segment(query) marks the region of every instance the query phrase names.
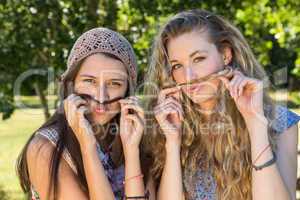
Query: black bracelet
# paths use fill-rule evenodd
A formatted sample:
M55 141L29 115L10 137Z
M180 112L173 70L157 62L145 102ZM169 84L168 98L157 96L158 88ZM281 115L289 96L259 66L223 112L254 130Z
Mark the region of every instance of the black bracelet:
M261 170L266 167L270 166L276 162L277 158L275 153L273 151L273 158L265 163L259 166L255 166L253 163L252 166L256 171Z
M131 196L129 197L125 195L125 199L144 199L148 200L149 198L149 191L147 191L144 196Z

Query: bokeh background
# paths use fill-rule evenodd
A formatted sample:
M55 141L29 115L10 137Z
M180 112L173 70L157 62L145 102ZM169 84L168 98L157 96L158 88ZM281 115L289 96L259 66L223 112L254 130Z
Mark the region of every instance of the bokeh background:
M0 200L9 199L25 199L19 186L14 167L16 158L29 136L36 129L50 116L58 102L57 95L57 77L66 69L66 60L70 49L78 36L90 28L102 26L113 29L125 35L132 44L138 57L139 71L139 82L142 82L146 70L152 42L161 24L170 16L182 10L198 8L205 9L224 16L237 26L248 40L255 54L267 72L272 83L272 96L278 103L286 105L292 110L300 114L300 0L294 0L193 0L159 0L153 1L145 0L18 0L0 0L0 155Z

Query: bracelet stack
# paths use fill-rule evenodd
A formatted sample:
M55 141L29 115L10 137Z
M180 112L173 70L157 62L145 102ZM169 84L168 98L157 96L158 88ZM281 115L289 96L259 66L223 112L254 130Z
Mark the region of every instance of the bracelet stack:
M267 149L271 147L269 144L257 157L254 161L252 165L252 166L256 171L261 170L264 168L268 167L275 163L277 159L276 155L272 150L273 155L272 159L271 159L263 164L258 166L254 164L256 163L256 162Z
M147 191L144 196L126 196L125 194L124 199L144 199L148 200L149 198L149 191ZM125 181L123 181L123 183L124 185L127 181L138 178L143 178L143 174L141 174L125 179Z

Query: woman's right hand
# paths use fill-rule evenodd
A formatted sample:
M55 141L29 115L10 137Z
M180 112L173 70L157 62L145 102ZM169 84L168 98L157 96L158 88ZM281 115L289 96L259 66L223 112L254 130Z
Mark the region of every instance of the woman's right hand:
M181 143L181 136L183 116L183 111L182 106L179 102L179 95L177 95L181 92L180 88L174 87L175 88L170 88L161 90L158 96L158 104L155 106L154 111L155 117L159 124L166 138L166 144L171 144L169 143L180 145Z
M87 106L87 101L80 97L80 96L74 94L70 94L64 101L64 106L65 114L67 121L69 125L72 129L81 147L82 146L91 146L91 144L96 144L96 139L91 125L84 115L85 113L89 112Z

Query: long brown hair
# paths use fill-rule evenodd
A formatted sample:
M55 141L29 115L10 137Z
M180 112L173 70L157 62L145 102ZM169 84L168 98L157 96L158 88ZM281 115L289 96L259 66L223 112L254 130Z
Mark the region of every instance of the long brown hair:
M61 103L52 116L39 128L32 134L23 148L17 160L16 169L20 182L23 191L27 194L29 199L30 197L31 183L29 175L28 166L26 156L29 144L35 136L36 132L42 129L54 126L58 133L58 139L56 145L52 154L49 168L50 174L50 182L48 192L48 199L52 191L55 199L57 199L58 171L63 152L66 148L68 150L74 163L77 172L77 176L82 189L88 197L88 187L83 165L82 157L79 143L74 133L67 123L65 112L64 114L63 104ZM68 96L73 92L73 87L75 78L80 68L80 64L73 71L69 73L67 77L60 84L60 95L59 95L61 102ZM120 115L118 114L109 122L113 122L119 124ZM113 55L108 53L101 53L106 56L121 61L120 59ZM108 123L100 130L104 131L108 131L110 123ZM108 142L111 142L113 138L109 138L110 134L107 134L104 139ZM129 94L129 90L128 88L126 96L130 95ZM122 158L119 159L122 161L124 161L122 152ZM122 147L120 147L121 153L122 151Z
M212 114L210 121L206 121L203 115L195 109L197 105L190 100L184 93L181 97L184 113L182 142L181 147L181 162L183 171L183 175L185 194L187 199L192 198L195 185L197 180L195 177L200 165L202 170L211 171L216 181L217 187L217 195L218 199L251 199L251 173L252 169L250 140L248 131L246 127L245 122L228 92L222 86L217 97L218 101L217 111ZM171 81L169 76L170 66L168 62L166 45L169 40L182 34L194 31L203 30L207 31L211 42L215 44L220 54L225 47L231 47L233 55L232 61L230 64L233 68L238 69L247 76L266 81L266 74L254 56L249 46L239 30L226 20L219 16L204 10L191 10L182 12L173 17L162 27L157 36L154 43L144 91L144 95L148 97L153 96L147 103L147 110L151 110L156 104L158 92L162 89L165 84ZM166 153L165 150L165 138L155 119L154 115L149 113L146 120L152 125L147 131L149 140L150 148L153 153L154 163L151 168L151 172L155 178L159 183L164 165ZM273 104L267 93L267 88L264 88L264 103L265 115L270 122L274 117ZM270 127L268 131L273 150L275 147L275 133ZM205 132L205 127L215 127L215 131L219 131L223 134L215 134L211 135L209 131Z

